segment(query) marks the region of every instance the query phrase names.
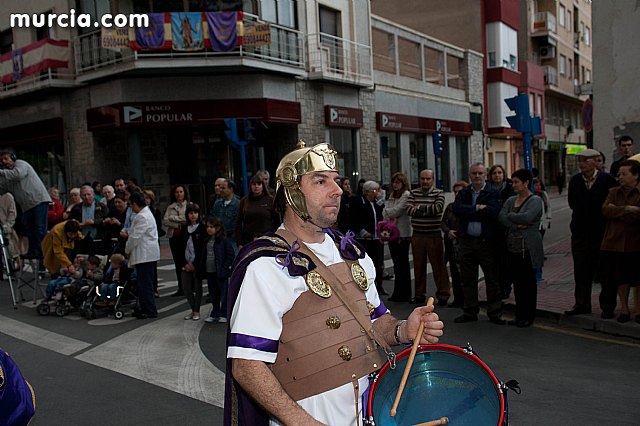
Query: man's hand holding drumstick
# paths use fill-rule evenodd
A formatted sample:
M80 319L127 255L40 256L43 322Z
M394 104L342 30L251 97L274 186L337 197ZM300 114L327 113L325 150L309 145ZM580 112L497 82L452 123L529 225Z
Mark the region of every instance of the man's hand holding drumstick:
M398 334L401 342L407 344L411 343L415 338L421 322L424 324L424 330L420 340L420 344L434 344L438 342L443 333L444 326L443 322L439 320L438 314L434 312L434 306L424 306L415 308L404 323L400 327Z

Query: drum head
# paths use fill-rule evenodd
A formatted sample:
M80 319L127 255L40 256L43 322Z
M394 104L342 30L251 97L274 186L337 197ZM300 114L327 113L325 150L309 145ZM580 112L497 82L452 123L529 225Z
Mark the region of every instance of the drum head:
M371 390L368 411L373 417L376 426L397 425L414 425L447 417L450 425L485 425L496 426L502 423L504 405L503 396L498 390L498 381L488 368L477 357L466 354L459 348L446 345L420 346L413 364L395 417L391 417L390 413L408 358L410 348L398 354L397 367L392 371L386 364Z

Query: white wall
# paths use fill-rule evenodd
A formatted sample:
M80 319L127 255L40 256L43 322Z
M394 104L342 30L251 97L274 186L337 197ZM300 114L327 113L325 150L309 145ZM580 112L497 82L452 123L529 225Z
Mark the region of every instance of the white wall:
M505 67L517 71L518 52L517 43L517 32L510 27L500 22L493 22L486 25L487 49L488 54L487 63L487 67ZM495 65L491 66L489 59L491 52L495 52ZM512 55L515 57L514 61L510 60Z
M507 116L514 114L507 106L504 99L516 96L518 93L518 88L503 82L496 82L487 84L487 93L488 105L487 109L488 127L510 127L506 119Z

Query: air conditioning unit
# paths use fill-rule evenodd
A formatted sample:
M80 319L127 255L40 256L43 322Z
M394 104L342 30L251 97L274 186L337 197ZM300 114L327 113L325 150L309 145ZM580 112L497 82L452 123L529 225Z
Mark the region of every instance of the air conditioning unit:
M542 60L555 58L556 54L554 46L542 46L540 49L540 57Z

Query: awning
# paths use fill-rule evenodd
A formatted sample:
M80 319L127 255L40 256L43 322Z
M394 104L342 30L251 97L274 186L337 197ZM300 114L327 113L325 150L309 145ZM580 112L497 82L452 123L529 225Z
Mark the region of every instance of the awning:
M14 147L27 144L59 142L63 140L63 122L62 118L53 118L4 128L0 129L0 145L10 145Z

